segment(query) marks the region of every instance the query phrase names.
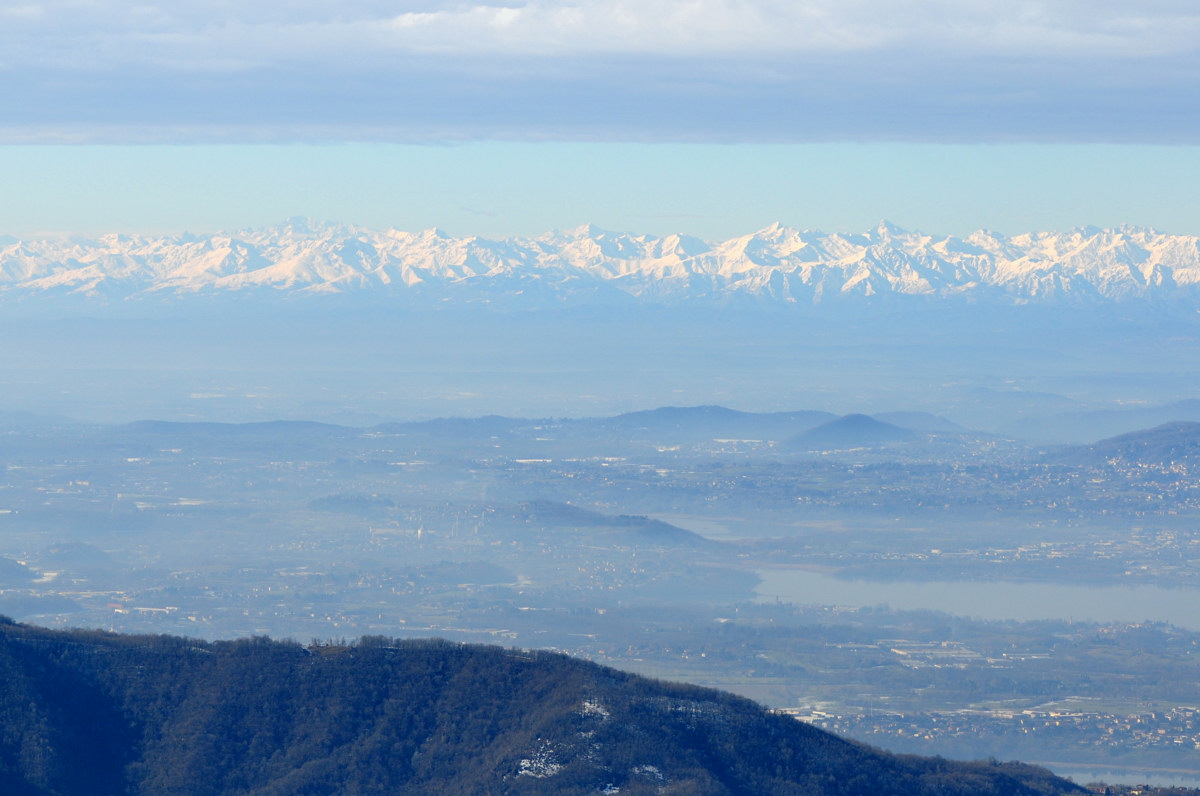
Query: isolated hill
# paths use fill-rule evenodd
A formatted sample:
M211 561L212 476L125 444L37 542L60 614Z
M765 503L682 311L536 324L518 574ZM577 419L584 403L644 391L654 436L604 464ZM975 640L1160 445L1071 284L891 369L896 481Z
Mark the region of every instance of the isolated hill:
M676 794L1009 795L1082 793L1082 789L1034 767L896 756L846 741L787 717L770 714L747 700L712 690L656 682L559 655L426 641L364 639L355 645L301 645L259 638L213 644L184 638L119 636L97 632L55 632L14 624L0 625L0 716L0 778L13 796L103 796L107 794L244 795L325 794Z
M872 447L894 442L908 441L920 437L918 433L910 429L884 422L863 414L850 414L825 423L789 439L785 447L795 450L833 450L863 447Z
M1069 447L1050 456L1050 460L1069 464L1100 466L1111 463L1126 465L1148 465L1167 466L1175 463L1200 464L1200 423L1181 421L1164 424L1150 429L1132 432L1100 441L1091 445Z
M627 544L645 544L674 547L705 547L714 544L698 534L663 521L639 515L609 515L564 503L546 500L536 500L519 504L512 509L509 518L512 522L534 524L542 528L586 534L609 542L620 540Z
M68 236L0 242L0 296L11 300L84 299L92 305L211 297L370 298L412 306L476 305L533 307L589 304L606 305L752 302L785 305L811 305L845 300L878 302L890 297L951 299L970 302L1080 304L1150 298L1195 300L1200 294L1200 238L1129 227L1106 230L1092 228L1005 236L982 230L963 238L909 231L884 223L860 235L801 231L776 224L729 240L712 243L674 234L664 237L609 232L590 225L529 238L454 237L436 229L416 233L294 220L279 226L221 234L160 237L132 235Z

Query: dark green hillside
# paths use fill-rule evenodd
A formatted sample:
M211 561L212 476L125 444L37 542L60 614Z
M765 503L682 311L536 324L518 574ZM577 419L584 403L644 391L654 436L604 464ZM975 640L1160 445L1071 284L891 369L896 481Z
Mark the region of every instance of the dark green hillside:
M660 683L551 653L515 651L431 641L398 641L371 637L353 645L302 645L259 638L210 644L182 638L121 636L96 632L54 632L6 622L0 626L0 776L4 793L19 796L178 796L334 794L580 794L604 792L682 794L874 794L1059 794L1080 790L1042 770L1014 764L963 764L934 759L897 757L851 743L733 696L697 687Z

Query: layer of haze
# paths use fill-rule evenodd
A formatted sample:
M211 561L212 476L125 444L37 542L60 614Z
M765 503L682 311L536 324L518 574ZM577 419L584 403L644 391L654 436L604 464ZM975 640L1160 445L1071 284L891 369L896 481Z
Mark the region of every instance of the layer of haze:
M482 142L449 146L384 144L124 146L29 146L0 148L0 176L8 189L0 195L0 235L33 236L50 232L207 232L273 224L294 216L416 231L437 226L457 235L525 236L590 223L617 231L663 234L679 231L715 240L746 234L776 221L799 228L858 233L884 218L903 227L938 234L964 235L984 227L1004 233L1130 224L1180 234L1200 234L1194 187L1200 183L1200 147L1140 145L682 144Z

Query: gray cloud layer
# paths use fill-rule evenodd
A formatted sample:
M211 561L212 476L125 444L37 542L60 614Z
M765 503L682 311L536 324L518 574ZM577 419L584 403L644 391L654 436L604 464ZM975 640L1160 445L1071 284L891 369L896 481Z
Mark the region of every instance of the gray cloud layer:
M1200 7L1190 0L1040 0L640 0L512 1L505 5L421 1L191 0L131 3L126 0L37 0L0 6L0 140L200 140L550 138L709 140L1079 140L1195 142L1200 138Z

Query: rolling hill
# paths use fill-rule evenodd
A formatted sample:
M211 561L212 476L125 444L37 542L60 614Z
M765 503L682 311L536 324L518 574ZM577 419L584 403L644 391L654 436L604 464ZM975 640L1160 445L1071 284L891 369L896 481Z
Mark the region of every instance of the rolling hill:
M1019 764L975 763L897 756L849 742L738 697L703 688L657 682L551 653L422 641L365 638L354 644L277 642L262 638L208 643L186 638L121 636L93 631L55 632L7 622L0 623L0 780L12 796L108 796L118 794L283 796L287 794L733 794L1021 796L1079 793L1083 790L1040 769Z
M822 424L797 435L786 442L786 447L795 450L835 450L876 446L915 439L920 436L917 432L861 414L849 414Z

